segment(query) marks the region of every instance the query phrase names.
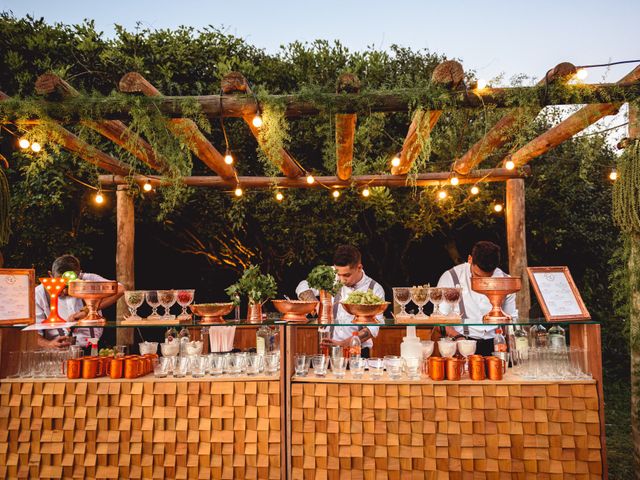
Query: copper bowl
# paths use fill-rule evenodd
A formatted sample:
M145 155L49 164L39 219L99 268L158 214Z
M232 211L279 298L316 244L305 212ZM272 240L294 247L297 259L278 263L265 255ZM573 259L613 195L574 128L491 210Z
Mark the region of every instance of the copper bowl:
M294 322L307 321L307 315L312 313L318 305L318 301L292 300L284 300L280 299L271 301L276 310L282 314L282 320Z
M491 312L483 316L483 323L502 323L511 321L511 316L506 314L501 308L505 298L507 295L518 292L521 288L521 277L471 277L471 288L475 291L483 294L487 296L492 306Z
M341 304L348 313L356 316L351 323L358 324L377 324L376 316L383 313L391 302L386 302L379 304L352 304L341 302Z
M104 317L98 312L99 302L103 299L117 294L118 290L118 281L94 281L74 280L69 282L68 293L70 296L80 298L84 300L89 310L87 316L78 322L79 325L100 325L105 323Z
M189 306L189 307L193 314L201 317L200 323L205 324L209 324L211 323L216 324L225 323L225 321L222 317L230 313L234 308L234 304L230 302L226 303L193 304Z

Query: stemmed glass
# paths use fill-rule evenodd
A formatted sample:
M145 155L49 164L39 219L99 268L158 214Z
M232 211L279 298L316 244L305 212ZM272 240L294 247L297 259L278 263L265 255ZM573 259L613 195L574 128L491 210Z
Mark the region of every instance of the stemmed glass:
M448 338L445 338L438 341L438 345L439 351L441 356L447 358L452 357L456 354L457 345L454 341Z
M393 295L396 302L401 306L401 310L398 316L407 316L407 311L406 313L405 307L411 300L411 292L410 288L406 287L393 287Z
M442 288L443 292L443 298L445 303L449 308L448 316L455 316L459 315L459 310L458 305L460 301L461 297L461 289L460 285L456 285L458 286L452 288L450 287L446 288Z
M158 290L150 290L145 292L145 298L148 305L152 308L152 312L148 318L152 318L156 319L161 318L157 311L158 306L160 305L159 294Z
M429 288L428 284L423 286L418 286L410 288L411 294L411 299L418 307L418 312L416 315L417 318L422 318L426 317L423 311L424 306L429 300Z
M164 316L160 317L166 320L173 318L173 317L170 313L170 309L176 302L176 290L162 290L158 292L159 302L165 310Z
M464 357L465 363L465 368L467 364L467 358L472 355L475 354L476 350L477 344L476 340L466 339L462 339L457 341L457 348L459 353Z
M177 290L177 302L182 308L182 310L178 317L179 320L190 319L191 315L187 312L187 308L194 300L195 290L192 289L188 290Z
M137 314L137 309L141 306L144 301L145 297L145 291L126 291L124 296L125 302L129 309L130 314L127 319L138 320L142 319Z
M437 316L442 314L440 309L440 305L443 299L443 288L439 287L431 287L429 290L429 297L430 301L434 304L434 310L432 315Z

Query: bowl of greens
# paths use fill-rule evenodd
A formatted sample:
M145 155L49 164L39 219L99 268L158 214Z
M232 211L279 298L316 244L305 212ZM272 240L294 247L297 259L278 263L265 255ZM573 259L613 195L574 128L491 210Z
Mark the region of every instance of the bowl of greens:
M374 324L378 323L375 317L381 314L386 310L390 303L376 295L370 289L366 291L354 291L341 303L345 310L350 314L356 316L351 323L358 324Z

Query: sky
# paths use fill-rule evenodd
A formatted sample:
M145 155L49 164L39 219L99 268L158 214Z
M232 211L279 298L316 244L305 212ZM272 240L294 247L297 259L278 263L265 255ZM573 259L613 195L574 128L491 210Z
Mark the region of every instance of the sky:
M435 1L379 0L359 1L351 0L293 1L285 0L229 2L186 0L111 0L107 2L38 0L0 0L0 11L12 11L17 18L27 15L45 18L48 22L79 23L86 19L93 19L98 29L112 37L115 23L134 30L137 22L150 29L174 28L181 25L200 27L211 25L218 27L272 53L291 41L338 40L351 50L363 50L371 46L384 50L395 44L416 49L424 49L461 60L466 71L475 71L478 77L489 80L501 75L506 80L522 73L538 80L548 69L565 60L578 66L640 59L640 0L535 0ZM635 64L589 70L587 82L616 81L634 68Z

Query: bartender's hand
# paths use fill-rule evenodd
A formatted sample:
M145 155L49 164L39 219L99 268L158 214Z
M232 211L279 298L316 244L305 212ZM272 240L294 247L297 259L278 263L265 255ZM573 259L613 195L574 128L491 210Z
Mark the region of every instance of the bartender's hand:
M334 346L338 346L345 347L349 346L350 340L350 338L343 340L340 341L331 339L323 339L321 343L322 346L327 346L329 347Z
M454 337L460 334L454 327L447 326L445 329L447 336L452 337Z
M88 311L83 309L70 315L67 319L68 322L76 322L86 317L88 313Z
M71 345L70 338L65 336L59 336L51 340L44 340L45 343L44 347L50 349L63 349L67 348Z

